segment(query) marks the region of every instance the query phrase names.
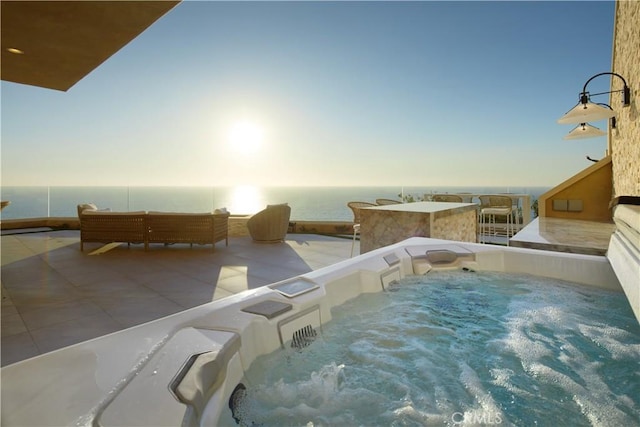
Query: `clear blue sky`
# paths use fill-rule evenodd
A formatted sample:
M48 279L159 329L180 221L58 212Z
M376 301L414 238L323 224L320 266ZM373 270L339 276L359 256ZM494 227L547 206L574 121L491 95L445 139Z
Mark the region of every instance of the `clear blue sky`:
M601 158L606 150L606 137L569 141L561 139L573 126L559 125L555 120L576 104L584 82L595 73L610 71L615 2L206 2L186 1L179 5L65 93L2 81L2 185L259 185L552 186L590 165L585 156ZM609 79L601 76L589 85L591 92L609 91ZM606 131L605 121L592 123ZM597 99L608 103L607 95Z

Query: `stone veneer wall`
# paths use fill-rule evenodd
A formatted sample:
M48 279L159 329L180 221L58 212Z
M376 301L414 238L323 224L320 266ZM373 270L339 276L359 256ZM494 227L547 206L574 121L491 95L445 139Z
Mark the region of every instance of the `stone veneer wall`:
M386 246L397 243L410 237L430 237L430 230L431 226L429 214L410 212L400 212L380 210L368 211L364 213L361 212L360 249L361 254Z
M436 213L436 218L431 229L432 234L431 237L434 238L468 242L477 242L477 211L473 210L457 215L450 215L439 217Z
M467 242L477 242L477 210L474 204L463 207L434 212L377 210L362 210L361 214L360 254L365 253L375 249L394 244L411 237L428 237Z
M613 163L613 176L614 196L640 196L640 1L619 1L616 5L612 67L612 71L623 76L631 90L631 106L623 108L619 107L621 100L621 94L617 93L612 94L609 104L618 112L617 119L617 128L612 130L610 137L610 147ZM613 75L611 90L619 90L622 86L622 81Z

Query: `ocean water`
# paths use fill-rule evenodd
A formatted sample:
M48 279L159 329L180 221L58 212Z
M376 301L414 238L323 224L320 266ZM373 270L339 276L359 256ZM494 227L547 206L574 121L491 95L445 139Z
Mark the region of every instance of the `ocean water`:
M387 198L400 200L403 196L421 199L435 193L448 193L463 192L492 194L509 192L513 193L530 194L532 203L543 193L547 191L549 187L256 187L248 186L226 187L38 187L2 186L0 198L12 202L0 213L3 219L46 217L76 217L76 205L83 203L94 203L100 208L109 208L114 211L130 211L209 212L217 208L225 207L233 214L252 214L264 208L267 204L288 203L292 209L291 220L302 220L351 221L353 216L346 204L350 201L362 201L375 202L375 198Z

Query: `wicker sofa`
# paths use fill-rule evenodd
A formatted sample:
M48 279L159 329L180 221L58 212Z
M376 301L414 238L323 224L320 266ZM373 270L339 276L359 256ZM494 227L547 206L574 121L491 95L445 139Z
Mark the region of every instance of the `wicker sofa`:
M228 220L229 214L197 213L181 213L149 212L146 217L148 234L147 235L147 243L167 243L212 244L215 249L215 242L225 240L228 247Z
M80 221L80 248L83 252L85 242L109 243L113 242L132 243L143 243L146 251L151 243L158 243L169 244L173 243L204 244L211 244L214 251L216 242L224 240L228 247L228 212L204 213L190 213L146 212L142 211L132 212L113 212L106 210L99 210L94 204L78 205L78 214Z

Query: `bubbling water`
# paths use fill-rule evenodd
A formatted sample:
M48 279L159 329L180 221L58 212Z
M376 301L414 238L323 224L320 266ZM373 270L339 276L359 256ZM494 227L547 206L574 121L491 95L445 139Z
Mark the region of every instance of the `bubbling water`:
M247 391L238 411L241 425L315 426L536 425L556 425L559 419L574 425L627 426L640 424L640 328L623 294L576 286L569 283L529 276L498 273L472 273L444 271L404 279L386 292L362 295L334 309L332 321L323 326L321 338L303 350L283 350L258 358L246 374Z

